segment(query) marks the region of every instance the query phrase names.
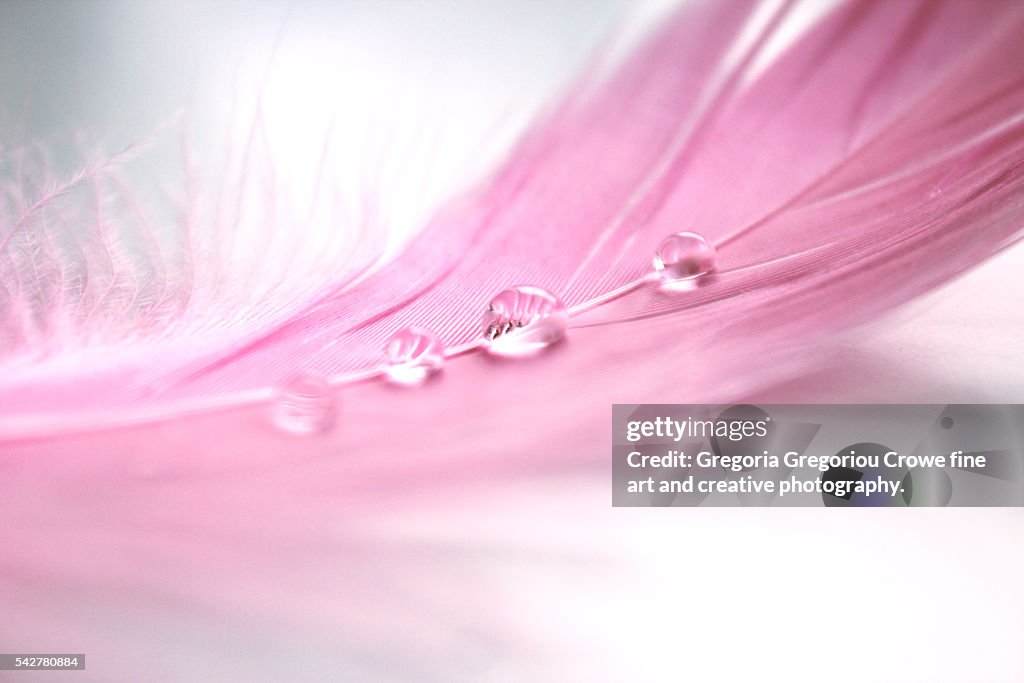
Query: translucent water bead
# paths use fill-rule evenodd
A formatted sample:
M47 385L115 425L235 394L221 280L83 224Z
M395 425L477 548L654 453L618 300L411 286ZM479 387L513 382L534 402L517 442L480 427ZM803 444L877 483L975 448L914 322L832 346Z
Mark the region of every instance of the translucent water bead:
M419 384L440 370L444 363L444 346L434 333L423 328L411 327L398 331L389 341L386 348L387 361L383 370L389 380L398 384L409 385Z
M711 272L716 267L716 249L702 236L692 232L679 232L664 239L659 246L654 258L654 268L662 280L666 282L686 281Z
M307 374L301 374L286 381L280 389L272 409L273 422L280 430L294 434L311 434L325 432L333 426L337 404L334 393L326 380L318 376Z
M493 298L483 316L482 325L485 348L490 353L502 356L524 356L536 354L562 339L567 329L569 316L565 304L547 290L533 286L517 286L503 291Z

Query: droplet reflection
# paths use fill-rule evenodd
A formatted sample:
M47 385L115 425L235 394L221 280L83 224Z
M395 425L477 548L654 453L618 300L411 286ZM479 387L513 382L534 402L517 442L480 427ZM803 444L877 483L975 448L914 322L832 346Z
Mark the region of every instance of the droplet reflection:
M513 357L533 355L558 342L564 337L568 324L568 309L555 295L542 288L528 285L513 287L503 291L492 299L483 317L482 324L485 349L492 354Z
M281 430L293 434L304 435L325 432L333 426L336 412L336 401L334 393L326 380L317 376L308 374L301 374L292 378L283 384L272 407L272 416L274 424Z
M384 368L385 374L390 381L405 385L413 385L421 383L441 369L444 363L444 346L434 333L423 328L411 327L399 331L390 339L386 348L387 362Z
M660 243L654 258L654 267L663 283L670 285L678 283L693 284L693 280L714 270L717 260L716 249L702 236L692 232L681 232L669 236Z

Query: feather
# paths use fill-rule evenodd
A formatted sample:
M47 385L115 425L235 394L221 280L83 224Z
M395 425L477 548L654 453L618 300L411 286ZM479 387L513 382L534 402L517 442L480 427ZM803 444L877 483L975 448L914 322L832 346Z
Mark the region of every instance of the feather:
M267 657L275 663L303 651L325 656L302 669L308 675L336 666L357 680L426 680L474 677L484 659L506 675L557 681L557 665L520 668L540 648L509 600L494 605L495 569L475 571L476 554L554 564L575 581L574 566L606 566L592 544L571 540L588 522L560 535L501 540L516 524L494 529L487 547L438 539L437 522L416 542L415 515L444 514L446 497L535 475L584 477L605 473L609 403L730 403L814 369L844 334L939 286L1017 241L1024 226L1024 53L1024 9L1016 2L857 2L836 3L798 31L804 3L687 2L674 11L613 70L583 73L561 102L540 114L502 163L470 190L452 199L392 258L373 199L352 200L352 188L334 190L327 160L319 162L311 208L284 202L260 113L220 173L202 173L187 159L177 226L162 232L130 181L123 154L95 161L63 183L53 183L45 169L12 173L0 209L4 374L0 390L4 518L3 595L23 633L45 633L41 580L62 595L90 585L102 616L76 616L64 636L103 652L113 641L141 648L231 630L250 648L285 625L299 634ZM501 361L479 351L480 316L492 295L513 284L533 284L557 293L573 311L566 341L533 358ZM337 429L302 440L275 430L266 416L276 388L300 370L332 379L340 406ZM376 378L388 337L409 325L431 328L451 350L442 377L411 391ZM688 291L665 292L650 281L651 256L660 238L683 229L702 233L718 246L719 270ZM115 590L142 611L176 612L151 634L127 633L113 607ZM31 147L4 153L4 173L32 159ZM130 667L107 661L107 680L132 680ZM352 232L316 229L340 214ZM211 199L198 189L218 175L224 186ZM195 677L166 663L166 680ZM45 527L48 543L32 540Z
M224 401L250 400L303 368L338 380L364 375L380 365L387 338L409 324L433 328L450 349L479 339L478 315L489 296L518 281L546 287L580 309L645 276L656 241L680 229L695 229L720 245L720 274L699 291L674 299L646 287L574 319L573 326L614 323L729 300L708 310L734 323L776 308L776 295L793 305L810 292L817 296L815 323L800 310L805 331L834 332L922 293L1014 240L1015 134L1020 91L1014 69L1020 12L1015 3L842 3L765 64L797 10L791 5L684 4L602 85L583 88L535 124L503 167L478 189L447 207L390 263L380 263L379 231L362 231L356 244L327 249L328 258L295 263L278 227L295 219L262 199L277 196L262 118L258 110L239 158L227 162L236 186L217 195L212 228L195 241L214 259L190 264L204 286L189 292L180 278L169 298L190 301L165 332L147 336L145 320L129 319L118 328L129 345L113 358L102 345L74 384L84 391L43 389L53 355L45 345L7 345L30 354L8 353L21 370L8 374L7 403L20 394L19 409L5 416L90 423L107 415L151 417ZM131 265L96 202L96 244L86 243L88 296L109 309L122 289L140 289ZM844 263L878 284L862 289L864 309L843 305L843 315L827 316L820 279L836 281ZM34 239L24 225L48 202L110 165L103 161L37 200L4 234ZM130 310L137 299L163 307L169 286L155 283L149 273L147 294L123 292ZM929 267L907 269L896 276L901 288L876 273L891 259L932 261ZM141 260L167 271L159 242L142 229ZM17 273L35 268L25 251L8 253ZM84 339L99 338L87 312L76 326ZM281 254L256 273L250 264L257 253ZM31 304L11 302L11 314L24 319ZM95 387L112 384L120 388L97 402ZM128 224L139 214L138 202L119 219ZM980 202L989 214L964 222ZM43 315L67 316L60 306L44 307ZM316 269L328 265L338 274L325 279ZM244 223L249 238L230 237ZM195 208L178 211L195 221ZM178 250L188 230L177 230Z

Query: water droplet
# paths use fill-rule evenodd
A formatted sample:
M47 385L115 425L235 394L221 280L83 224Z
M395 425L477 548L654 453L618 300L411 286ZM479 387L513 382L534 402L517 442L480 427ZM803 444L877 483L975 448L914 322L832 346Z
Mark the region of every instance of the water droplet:
M335 416L336 404L334 393L327 381L317 376L308 374L300 374L287 381L281 388L272 409L273 421L281 430L295 434L310 434L324 432L333 426Z
M711 272L716 267L716 249L702 236L692 232L679 232L664 239L659 246L654 258L654 268L665 283L684 281L688 281Z
M483 332L485 347L491 353L503 356L525 356L537 353L562 339L568 325L568 309L558 298L543 288L532 286L516 286L502 292L492 299L483 317Z
M411 327L399 331L390 339L386 348L387 360L384 371L389 380L400 384L411 385L419 384L441 369L444 363L444 346L433 332L418 327Z

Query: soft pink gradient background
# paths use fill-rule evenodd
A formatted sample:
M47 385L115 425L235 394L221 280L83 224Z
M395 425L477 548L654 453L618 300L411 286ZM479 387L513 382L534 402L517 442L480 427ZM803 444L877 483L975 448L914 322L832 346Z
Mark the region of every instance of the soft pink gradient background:
M567 346L525 364L499 363L476 354L452 360L439 384L412 392L371 382L342 390L339 434L298 441L272 430L263 404L108 432L0 445L0 651L85 651L90 666L84 674L10 674L11 680L185 681L324 680L395 681L575 681L782 680L1023 681L1024 519L1020 510L635 510L610 508L608 433L611 401L1024 402L1022 249L1018 246L873 326L817 342L814 362L796 352L767 368L744 356L721 368L692 367L688 356L665 353L655 345L625 353L601 327L572 330ZM435 68L414 67L410 82L434 74L440 87L473 103L462 122L484 120L507 132L495 140L482 127L445 129L434 142L446 171L426 191L419 183L432 166L384 188L384 205L397 206L391 251L397 252L444 197L489 164L472 159L479 138L494 140L494 159L546 97L567 81L618 15L619 6L566 3L558 7L498 5L470 11L467 5L357 7L298 6L298 26L345 17L364 57L381 41L377 75L401 75L390 49L421 38ZM273 36L278 6L221 6L198 20L207 37L175 41L169 4L130 9L126 3L85 36L117 39L104 60L95 100L82 96L63 122L134 139L155 119L129 86L151 82L159 66L169 75L153 109L166 109L190 80L178 59L195 49L200 64L222 64L253 36ZM282 149L315 133L294 123L297 108L286 98L277 103ZM435 18L423 32L420 22L434 13L467 21L472 39L445 50L445 21ZM397 86L377 99L415 116L418 99ZM636 327L651 333L687 335L685 322L662 319ZM458 418L446 414L438 395L468 397ZM319 104L343 107L366 93L355 79L348 97ZM302 169L307 160L298 149L282 168ZM530 95L510 105L506 85ZM202 100L217 88L205 83L193 97ZM292 53L295 74L311 65ZM854 601L831 605L833 591ZM317 88L308 85L297 94L314 98ZM566 377L541 384L524 377Z

